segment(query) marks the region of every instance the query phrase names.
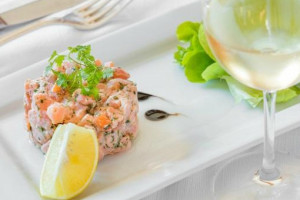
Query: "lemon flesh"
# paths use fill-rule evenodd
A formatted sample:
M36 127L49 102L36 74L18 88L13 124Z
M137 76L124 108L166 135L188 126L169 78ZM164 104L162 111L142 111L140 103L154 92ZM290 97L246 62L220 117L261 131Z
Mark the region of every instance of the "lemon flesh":
M91 181L97 166L98 160L98 143L96 134L93 130L85 128L69 123L64 125L59 125L55 131L46 156L41 175L40 184L40 192L42 196L57 199L68 199L77 195L85 189Z

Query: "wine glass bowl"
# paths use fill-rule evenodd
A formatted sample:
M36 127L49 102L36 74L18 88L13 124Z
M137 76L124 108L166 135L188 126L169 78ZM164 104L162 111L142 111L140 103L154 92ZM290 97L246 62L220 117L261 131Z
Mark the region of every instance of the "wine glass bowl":
M275 166L275 150L274 146L275 132L275 114L276 92L300 82L300 0L206 0L204 8L204 26L207 40L212 51L216 59L220 64L231 76L249 87L263 91L264 97L264 115L265 123L264 146L263 154L254 154L242 156L225 165L217 174L215 178L214 187L215 197L218 199L261 200L289 199L293 200L300 199L300 181L294 178L300 176L300 160L288 155L278 155L280 170ZM247 165L244 167L247 171L239 170L243 163ZM232 170L235 170L234 175L230 174ZM221 186L226 187L223 191Z
M267 0L213 0L208 3L204 22L208 41L215 56L218 61L225 69L230 74L235 78L246 85L260 90L271 91L281 90L293 85L299 81L300 77L300 19L300 11L300 2L289 0L285 1L281 0L275 0L271 1ZM287 2L297 2L293 7Z

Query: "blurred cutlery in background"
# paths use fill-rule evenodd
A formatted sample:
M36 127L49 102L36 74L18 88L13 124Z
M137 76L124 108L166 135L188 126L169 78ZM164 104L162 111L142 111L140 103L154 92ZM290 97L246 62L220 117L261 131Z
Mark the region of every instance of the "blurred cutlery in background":
M63 11L48 16L25 26L12 31L0 37L0 45L17 38L18 37L41 27L46 25L57 24L68 25L76 28L80 30L89 30L97 28L105 23L110 19L116 15L126 7L132 0L95 0L91 1L88 1L84 4L79 7L67 9Z
M5 27L19 24L37 19L62 10L73 7L85 1L86 0L38 0L30 3L2 13L0 13L0 29Z

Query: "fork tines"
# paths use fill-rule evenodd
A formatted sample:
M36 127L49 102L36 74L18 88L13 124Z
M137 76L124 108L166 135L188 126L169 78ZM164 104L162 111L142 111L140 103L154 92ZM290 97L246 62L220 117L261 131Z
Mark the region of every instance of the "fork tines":
M75 11L74 14L75 14L82 19L84 19L85 23L92 24L103 23L109 19L114 16L119 12L133 0L95 0L93 1L81 8Z

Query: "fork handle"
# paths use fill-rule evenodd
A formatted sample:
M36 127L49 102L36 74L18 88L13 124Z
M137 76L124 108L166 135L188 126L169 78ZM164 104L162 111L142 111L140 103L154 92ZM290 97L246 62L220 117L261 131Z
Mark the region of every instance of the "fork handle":
M7 25L3 18L0 16L0 30L5 28Z
M56 19L43 19L34 22L30 24L12 31L0 37L0 45L2 45L25 34L30 32L43 26L53 24L56 22Z

